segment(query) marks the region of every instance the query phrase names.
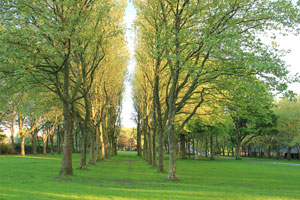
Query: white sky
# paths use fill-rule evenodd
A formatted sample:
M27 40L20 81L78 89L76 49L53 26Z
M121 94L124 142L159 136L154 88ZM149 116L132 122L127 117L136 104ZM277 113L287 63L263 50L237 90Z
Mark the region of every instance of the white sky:
M127 45L129 49L131 58L128 64L128 79L126 79L125 84L125 91L123 100L122 105L122 112L121 116L122 120L122 126L129 127L136 127L136 126L132 119L134 112L133 102L132 97L132 90L131 79L136 63L134 57L134 44L135 36L133 28L133 24L136 16L136 11L133 5L132 0L128 0L130 1L127 1L127 8L125 13L126 33L126 37Z
M281 48L286 49L290 49L291 51L287 56L283 58L290 67L288 68L292 75L297 74L295 73L300 73L300 36L291 36L284 37L278 37L276 41L280 46ZM136 12L132 2L132 0L127 0L127 7L125 15L125 21L127 29L126 34L127 44L131 55L131 59L128 65L128 69L129 77L131 77L135 67L136 63L134 59L134 43L135 35L132 27L134 20L136 16ZM133 122L132 118L134 111L132 97L132 87L129 79L125 83L125 92L123 102L123 108L121 118L122 116L122 126L129 127L136 127L135 123ZM300 83L296 83L298 84L293 84L288 87L299 95L300 92Z

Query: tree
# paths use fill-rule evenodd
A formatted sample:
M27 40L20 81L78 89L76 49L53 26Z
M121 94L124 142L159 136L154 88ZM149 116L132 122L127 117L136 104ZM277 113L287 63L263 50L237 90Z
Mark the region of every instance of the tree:
M283 144L283 145L288 147L288 159L291 159L291 148L296 145L299 154L300 150L300 121L299 117L300 107L300 101L298 96L297 100L293 101L287 99L283 99L278 102L277 103L275 108L274 109L275 112L278 117L278 129L279 133L276 137L277 142L278 140L278 145Z
M2 153L2 144L6 137L7 137L6 134L4 134L0 129L0 156Z
M230 115L233 121L234 125L234 132L232 132L232 140L236 146L236 159L239 160L241 159L240 155L240 151L242 143L247 136L252 135L252 137L262 134L261 127L272 123L272 104L273 98L267 90L266 85L259 80L254 77L247 78L243 77L236 81L232 80L231 84L231 88L228 93L228 100L225 104L225 109Z

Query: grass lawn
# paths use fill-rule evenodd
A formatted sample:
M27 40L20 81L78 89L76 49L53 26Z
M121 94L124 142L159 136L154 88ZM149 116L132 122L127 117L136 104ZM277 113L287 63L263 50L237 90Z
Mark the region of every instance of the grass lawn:
M0 156L0 199L20 199L24 200L59 199L78 199L82 200L103 199L199 199L233 199L252 200L259 199L263 200L294 199L300 199L300 166L281 165L259 162L243 160L239 161L227 159L218 159L215 161L210 161L204 158L197 160L177 160L177 169L179 181L167 182L167 173L159 173L140 158L136 156L136 152L119 152L119 156L108 159L94 166L89 166L89 170L82 171L76 168L79 164L80 154L73 154L74 172L75 176L69 177L59 177L58 174L61 164L61 155L34 156L30 155L24 158L17 156ZM165 165L168 166L167 159Z

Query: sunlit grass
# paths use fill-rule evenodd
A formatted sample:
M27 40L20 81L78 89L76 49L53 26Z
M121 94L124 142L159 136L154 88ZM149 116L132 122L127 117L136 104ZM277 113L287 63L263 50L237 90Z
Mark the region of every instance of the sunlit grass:
M74 177L59 177L58 174L61 164L61 155L40 155L36 156L30 155L25 157L15 156L0 156L0 199L72 199L81 199L85 200L102 199L194 199L248 199L265 200L300 199L300 166L278 165L261 162L250 161L244 160L240 161L225 159L218 159L215 161L210 161L204 157L197 160L177 160L177 168L179 181L173 182L167 182L167 173L159 173L140 158L136 156L135 152L119 152L120 155L109 159L94 166L89 166L89 169L83 171L77 168L79 165L80 154L73 154ZM168 166L168 161L165 159L165 166Z

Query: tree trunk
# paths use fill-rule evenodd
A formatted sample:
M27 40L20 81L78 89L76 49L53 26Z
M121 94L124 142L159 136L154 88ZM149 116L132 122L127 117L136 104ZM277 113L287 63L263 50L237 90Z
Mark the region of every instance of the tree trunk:
M72 157L73 137L73 119L71 106L70 104L65 102L63 107L64 125L64 131L65 129L64 136L63 153L62 166L60 172L61 175L69 175L69 176L73 175L72 161Z
M190 159L191 151L190 142L190 138L188 137L187 141L188 155L189 160Z
M180 143L181 155L181 159L186 159L186 155L185 144L185 134L180 134Z
M108 131L106 126L105 129L103 125L103 131L104 141L105 147L104 145L105 149L105 158L109 158L110 156L110 151L109 147L110 143L109 145Z
M96 127L96 153L97 151L96 155L97 153L97 158L96 162L100 162L101 160L100 145L100 140L99 127Z
M109 146L109 157L110 157L114 156L113 147L113 131L110 127L108 138L109 138L109 144L108 142Z
M95 162L95 138L94 140L95 136L93 131L91 131L90 140L90 157L89 164L93 165L97 164Z
M143 158L144 160L148 161L148 140L145 126L147 126L144 122L143 127L144 140L143 151Z
M168 132L169 151L169 169L168 180L175 180L177 179L176 170L176 150L177 142L175 137L174 122L175 112L175 108L173 108L173 104L169 103L169 107L170 111L169 113Z
M75 133L75 151L77 154L78 150L78 130L76 130Z
M141 148L141 137L140 124L139 120L140 120L138 116L137 129L137 155L140 156L142 155Z
M192 154L195 155L195 140L193 136L192 139Z
M60 126L58 126L57 139L57 153L60 154L61 152L61 139Z
M23 136L21 136L21 156L25 156L25 137Z
M104 160L105 158L105 150L104 137L103 130L103 126L100 124L99 132L100 136L99 137L101 145L101 160Z
M47 147L46 144L46 139L43 138L43 154L46 155L47 154L46 147Z
M196 156L198 156L199 148L199 140L200 139L196 138L196 147L195 152Z
M31 136L32 134L32 151L33 155L37 155L37 131L39 130L35 129L32 133Z
M152 154L153 152L152 164L153 168L156 168L157 166L157 161L156 152L157 154L156 149L156 126L153 130L152 141Z
M163 139L164 134L162 126L161 127L159 123L158 127L159 143L159 159L158 168L158 172L163 172L165 171L164 166L164 146L163 142L164 143L163 141L164 137Z
M46 140L46 149L49 149L49 137L47 137Z
M210 135L210 144L211 148L210 146L211 151L211 155L210 160L215 160L215 155L214 142L214 138L212 132Z
M221 153L220 145L219 144L218 140L218 136L217 132L215 132L215 136L216 146L215 154L218 155L222 154Z
M81 155L80 164L79 168L82 169L87 169L86 154L87 154L86 149L87 151L87 136L85 131L84 133L81 129L82 140L81 138Z
M50 135L51 151L51 155L54 155L54 135Z
M152 144L152 137L151 130L148 130L148 164L151 165L152 165L152 155L153 157L152 152L152 147L153 149Z
M15 149L14 134L15 129L14 128L14 124L16 117L16 115L14 115L13 119L12 119L10 124L11 138L12 152L12 154L15 154L16 153Z
M116 136L114 136L114 141L113 145L114 153L115 157L118 153L117 144L117 141L118 137Z
M241 160L240 152L241 144L241 139L239 138L237 139L236 150L236 160Z
M206 135L205 140L205 156L208 157L208 139Z

